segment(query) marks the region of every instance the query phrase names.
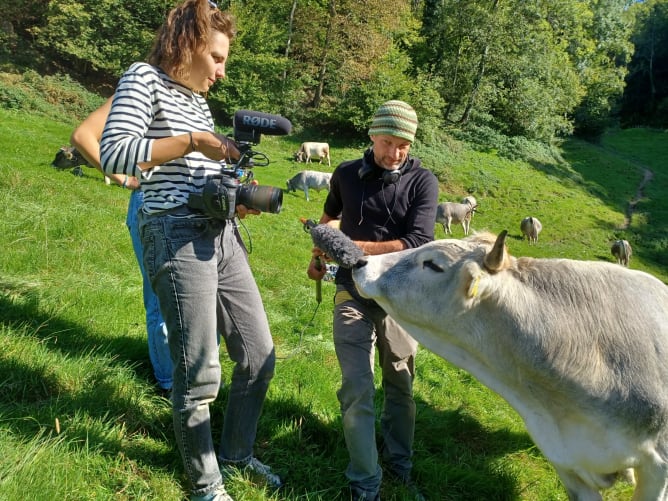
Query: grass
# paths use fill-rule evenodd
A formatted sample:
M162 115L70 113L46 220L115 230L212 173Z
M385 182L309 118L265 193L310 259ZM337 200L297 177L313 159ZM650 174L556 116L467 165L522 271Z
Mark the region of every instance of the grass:
M88 168L82 178L49 167L59 146L66 143L75 121L70 114L58 120L34 106L29 111L0 109L0 480L0 499L71 500L181 500L188 490L173 439L169 404L154 394L144 332L141 281L124 222L129 193L104 184L98 172ZM542 156L526 161L508 161L491 152L481 153L453 140L437 148L416 147L415 153L440 174L443 200L456 200L471 192L481 207L471 226L477 230L509 230L512 254L612 261L608 245L616 238L626 237L635 248L630 267L650 272L668 281L665 189L667 145L665 132L636 129L610 132L598 146L571 140L555 147L556 157ZM340 377L331 340L331 283L323 283L323 303L315 303L314 285L305 275L312 245L298 217L319 218L326 194L313 192L309 203L301 193L285 193L282 213L244 219L252 266L263 296L279 358L259 429L256 454L284 476L286 488L273 494L242 476L231 479L227 488L238 500L345 500L344 470L347 463L336 396ZM563 500L567 497L554 471L526 433L519 417L505 402L465 372L421 348L415 390L418 409L415 451L415 476L430 500ZM263 137L257 148L269 156L273 164L254 173L261 183L281 187L302 165L293 164L291 156L305 136ZM519 221L528 214L540 218L544 227L538 246L529 246L519 235ZM628 202L634 197L645 167L654 172L628 228L623 225ZM361 146L347 144L332 148L332 164L357 156ZM401 487L387 482L383 489L383 500L408 500ZM219 429L227 396L226 390L213 405L214 432ZM622 484L607 492L605 500L628 499L631 489ZM230 377L231 365L222 353L224 376ZM454 237L464 236L459 226Z

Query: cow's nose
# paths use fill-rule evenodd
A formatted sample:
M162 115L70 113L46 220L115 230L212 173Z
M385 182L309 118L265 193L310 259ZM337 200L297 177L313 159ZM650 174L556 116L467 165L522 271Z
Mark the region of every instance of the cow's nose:
M367 265L368 261L366 259L362 258L355 263L354 268L357 269L361 268Z

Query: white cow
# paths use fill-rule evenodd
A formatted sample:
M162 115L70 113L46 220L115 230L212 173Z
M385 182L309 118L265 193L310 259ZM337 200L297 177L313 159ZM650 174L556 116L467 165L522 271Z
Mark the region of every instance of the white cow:
M653 276L606 262L590 262L561 259L515 258L507 253L504 230L496 240L489 234L474 235L462 240L439 240L415 249L363 258L352 272L357 287L363 296L374 299L422 345L473 374L484 384L502 396L522 416L530 436L555 467L572 501L602 500L600 490L610 487L621 473L628 477L634 469L637 481L634 501L668 501L668 287Z
M476 210L473 210L471 214L471 220L474 216L478 206L476 198L470 195L469 195L465 197L464 197L461 202L463 204L468 204L471 206L476 208Z
M438 204L436 213L435 222L442 224L445 234L452 234L451 225L461 223L464 230L464 234L468 235L470 228L470 222L477 207L477 205L473 205L468 201L464 203L446 202Z
M632 250L631 246L627 240L621 240L621 239L614 242L611 247L611 253L616 259L618 264L628 267L632 254Z
M318 192L323 189L329 190L329 185L331 177L331 173L307 170L305 170L297 173L297 174L287 181L287 191L290 192L295 191L299 189L304 191L306 199L309 202L309 189L313 189Z
M529 244L537 244L538 236L542 230L542 224L537 218L529 216L522 219L520 225L520 229L522 234L522 238L527 237Z
M299 151L295 155L295 161L302 162L311 163L311 158L318 158L320 163L327 158L328 166L331 167L330 150L328 143L320 142L305 142L301 144Z

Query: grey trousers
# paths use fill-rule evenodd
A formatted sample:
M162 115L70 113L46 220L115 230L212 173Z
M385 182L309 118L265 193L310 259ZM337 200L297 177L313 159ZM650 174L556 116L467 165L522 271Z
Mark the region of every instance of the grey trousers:
M345 441L351 459L345 474L354 490L366 492L372 499L379 491L382 478L382 471L379 464L375 433L374 380L374 347L378 348L384 395L380 424L383 447L381 452L383 461L394 474L404 478L408 476L412 467L411 459L415 425L415 405L412 392L417 344L402 328L377 305L368 305L356 300L344 287L339 285L335 298L333 327L335 348L342 375L342 383L337 395L340 402Z

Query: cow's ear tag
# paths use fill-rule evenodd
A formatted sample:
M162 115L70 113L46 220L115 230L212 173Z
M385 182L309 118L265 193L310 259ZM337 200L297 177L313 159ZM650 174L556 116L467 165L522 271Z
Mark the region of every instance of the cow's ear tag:
M470 299L475 298L478 294L478 288L481 277L481 274L478 274L471 282L468 289L468 298Z

